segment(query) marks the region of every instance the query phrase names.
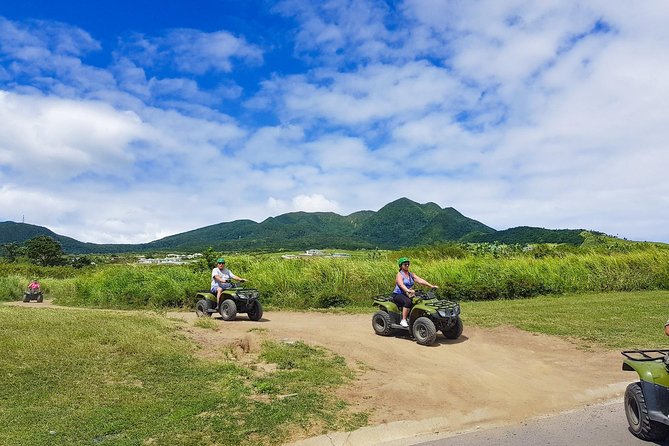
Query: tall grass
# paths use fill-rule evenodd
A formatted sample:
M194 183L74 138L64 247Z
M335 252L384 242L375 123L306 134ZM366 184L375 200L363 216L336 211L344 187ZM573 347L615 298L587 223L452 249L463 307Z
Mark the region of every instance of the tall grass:
M612 253L591 251L562 253L558 256L515 255L499 258L492 256L456 255L444 258L427 251L420 257L412 257L411 271L439 286L441 295L460 300L487 300L519 298L567 293L669 289L669 249L650 247L646 249ZM401 253L384 253L377 256L355 255L351 258L327 258L283 259L276 255L227 255L228 266L235 274L249 279L248 286L260 289L263 303L275 308L297 309L339 307L363 307L369 305L371 296L392 292L397 267L394 260ZM210 269L205 265L174 266L108 265L80 272L77 277L45 280L50 297L63 304L118 308L152 308L192 306L196 291L210 288ZM0 281L0 291L5 299L16 298L17 276L10 276Z

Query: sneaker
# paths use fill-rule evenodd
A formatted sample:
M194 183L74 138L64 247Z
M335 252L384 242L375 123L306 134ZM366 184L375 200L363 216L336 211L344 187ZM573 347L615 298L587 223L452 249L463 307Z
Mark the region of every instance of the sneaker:
M400 325L403 327L408 327L408 324L406 320L404 319L403 318L400 322Z

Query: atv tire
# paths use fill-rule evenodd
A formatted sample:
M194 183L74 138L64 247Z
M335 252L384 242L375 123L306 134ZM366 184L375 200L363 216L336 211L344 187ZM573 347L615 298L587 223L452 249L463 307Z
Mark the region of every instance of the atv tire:
M209 317L211 316L211 312L207 311L213 308L213 302L207 299L200 299L196 304L196 315L199 317Z
M390 315L385 311L380 310L375 313L372 318L372 325L374 330L377 335L388 336L392 334L393 330L391 326L392 323Z
M626 389L624 400L625 412L631 432L640 439L648 441L655 441L665 439L669 434L669 426L653 421L649 417L647 407L640 383L636 382L628 385Z
M30 295L28 293L24 293L23 301L24 303L26 302L30 302Z
M249 319L253 321L258 321L262 318L263 314L263 310L262 306L260 302L256 300L249 303L248 308L247 314Z
M434 343L436 339L436 328L434 323L427 317L419 317L413 324L413 335L417 342L421 345L430 345Z
M237 307L235 303L232 299L225 299L221 304L219 310L221 317L226 321L230 321L235 319L237 314Z
M37 297L36 302L38 303L42 303L43 301L43 294L40 292Z
M463 331L463 324L461 318L458 316L456 319L456 323L452 326L446 330L442 330L442 334L449 339L455 339L459 338Z

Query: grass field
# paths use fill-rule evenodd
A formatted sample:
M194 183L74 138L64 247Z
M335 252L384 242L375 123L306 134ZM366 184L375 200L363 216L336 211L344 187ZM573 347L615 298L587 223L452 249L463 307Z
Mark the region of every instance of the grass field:
M642 292L577 294L562 296L544 296L527 299L461 303L464 323L488 327L504 325L511 325L527 331L561 336L573 339L581 346L601 346L614 349L655 348L669 348L669 339L664 334L663 326L669 316L669 291L650 291Z
M280 444L297 434L356 428L366 423L366 415L349 412L343 402L332 396L332 390L354 376L341 358L298 342L291 345L266 342L258 360L278 365L274 372L263 372L232 360L206 361L194 355L196 347L175 329L175 322L158 315L106 311L30 309L0 306L0 369L3 375L0 384L0 445L108 445L200 445L204 444L237 445Z

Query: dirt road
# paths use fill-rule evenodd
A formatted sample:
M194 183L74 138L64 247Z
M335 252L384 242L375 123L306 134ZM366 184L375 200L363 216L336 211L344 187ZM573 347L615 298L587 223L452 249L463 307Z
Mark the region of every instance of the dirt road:
M437 344L429 347L421 346L409 338L376 336L371 328L371 310L369 315L349 315L285 312L267 312L261 321L253 322L241 314L235 322L226 322L214 316L219 327L214 330L194 327L195 313L168 313L168 317L184 321L182 327L185 333L203 346L200 351L203 356L216 356L233 346L243 355L257 351L263 339L300 340L329 349L344 357L357 374L357 380L340 392L340 396L350 402L355 411L364 410L371 412L370 423L383 427L375 430L366 428L371 437L367 445L432 432L450 432L474 428L478 426L507 425L539 415L554 413L620 397L631 378L621 370L621 355L614 351L584 351L568 341L553 337L528 333L511 327L484 329L465 325L463 335L457 340L448 340L439 335Z

